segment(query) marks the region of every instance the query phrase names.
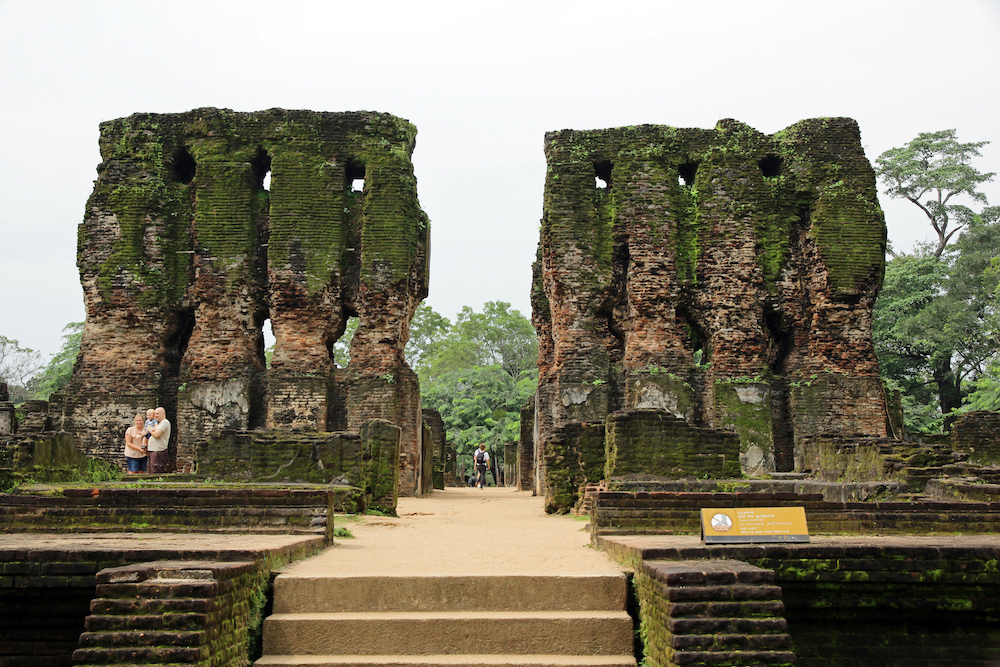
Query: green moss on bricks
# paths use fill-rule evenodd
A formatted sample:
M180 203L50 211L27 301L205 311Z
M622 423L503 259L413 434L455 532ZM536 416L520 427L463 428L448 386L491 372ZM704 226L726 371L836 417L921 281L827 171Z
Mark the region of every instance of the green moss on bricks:
M698 192L695 186L679 185L677 195L674 200L674 214L677 222L675 244L677 275L682 280L696 282L696 271L698 259L699 220L698 205Z
M873 275L880 274L883 268L886 233L883 213L877 204L860 195L845 185L844 181L838 181L822 189L816 202L813 217L814 222L810 232L827 266L831 291L840 296L851 296L857 294L870 282Z

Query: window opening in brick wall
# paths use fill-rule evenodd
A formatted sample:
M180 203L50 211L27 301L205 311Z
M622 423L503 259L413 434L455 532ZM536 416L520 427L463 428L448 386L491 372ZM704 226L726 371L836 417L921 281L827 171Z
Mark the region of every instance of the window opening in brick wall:
M271 368L276 339L273 332L270 318L265 318L261 326L261 335L259 347L259 353L263 360L266 368Z
M255 157L251 162L251 167L253 171L254 180L258 190L262 190L269 191L270 187L271 173L271 158L263 148L259 148Z
M772 155L768 155L759 161L759 166L764 177L769 178L776 178L780 176L782 163L780 157Z
M610 189L612 184L612 163L609 161L599 161L593 163L595 172L595 187L602 189Z
M328 341L327 350L330 358L338 368L347 368L350 363L350 358L351 342L360 322L357 314L352 311L345 312L345 317L342 321L343 327L335 340Z
M695 321L689 312L683 308L678 308L676 312L677 321L681 328L687 333L689 346L692 352L692 363L697 367L703 369L707 368L710 362L710 352L706 342L707 337L704 334L701 328Z
M345 168L345 179L348 190L353 193L360 193L364 190L366 166L363 163L355 161L349 161Z
M686 162L678 166L678 181L680 185L689 186L693 186L694 184L699 164L695 162Z
M168 163L170 179L175 182L186 184L191 183L195 177L197 164L194 159L188 151L184 148L180 148L171 157Z

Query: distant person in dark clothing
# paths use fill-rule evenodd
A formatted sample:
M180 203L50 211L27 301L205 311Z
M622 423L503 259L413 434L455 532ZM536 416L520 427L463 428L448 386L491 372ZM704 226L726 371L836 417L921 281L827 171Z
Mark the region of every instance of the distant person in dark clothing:
M485 443L480 443L479 448L474 454L477 474L477 487L481 489L487 485L486 479L486 475L489 465L490 457L489 453L485 450Z

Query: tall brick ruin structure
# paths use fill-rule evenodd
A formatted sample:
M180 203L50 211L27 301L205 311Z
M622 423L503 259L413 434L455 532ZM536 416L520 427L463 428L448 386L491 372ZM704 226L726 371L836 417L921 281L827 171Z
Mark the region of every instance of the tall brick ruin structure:
M584 446L559 448L572 424L602 424L622 467L627 457L640 457L639 468L648 472L720 476L734 472L732 457L736 451L744 473L792 470L795 439L826 431L877 436L887 435L886 402L871 338L872 308L882 280L886 232L872 168L863 153L858 126L851 118L807 119L771 136L729 119L708 130L648 125L595 131L561 131L546 134L547 173L541 235L532 291L533 319L539 338L540 378L535 413L536 484L545 485L546 466L567 467L566 452L583 457ZM676 462L676 448L686 448L690 467ZM669 459L670 469L657 469L657 460ZM713 469L693 462L720 461ZM728 444L721 431L739 436Z
M78 263L88 312L79 359L70 385L53 399L53 409L86 453L120 461L122 434L138 409L163 404L176 427L170 453L177 471L191 470L196 443L221 429L290 428L356 432L363 420L384 419L401 428L401 494L414 493L418 485L421 417L417 377L402 360L411 317L428 288L429 221L419 206L411 159L417 129L406 120L374 112L337 113L273 110L255 113L202 108L181 114L139 114L101 124L101 165L79 234ZM331 351L352 315L359 318L348 369L336 368ZM261 325L269 318L276 340L271 367L266 367Z

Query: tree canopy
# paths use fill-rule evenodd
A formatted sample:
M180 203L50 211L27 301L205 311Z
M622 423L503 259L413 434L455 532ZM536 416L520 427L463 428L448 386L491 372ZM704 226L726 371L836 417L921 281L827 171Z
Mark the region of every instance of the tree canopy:
M459 453L470 453L480 442L495 450L519 438L520 410L537 386L537 343L531 322L507 303L498 301L485 303L481 313L466 307L460 312L454 325L427 307L420 308L411 331L411 341L406 351L420 377L423 405L441 412L448 435Z
M32 349L20 346L18 341L0 335L0 381L8 385L9 399L16 404L22 403L31 396L28 386L31 378L42 366L40 354Z
M873 334L882 375L902 390L906 427L910 432L939 432L965 404L982 409L1000 409L997 375L998 322L1000 262L1000 207L991 207L978 186L993 179L994 173L980 173L970 162L987 142L959 144L953 130L922 134L904 147L891 149L877 158L878 174L890 196L908 199L924 212L937 236L936 242L920 245L910 254L894 255L886 267L885 279L874 311ZM962 199L984 205L979 212L962 203Z
M920 209L927 217L938 238L933 254L939 258L954 235L966 225L975 214L969 207L955 201L957 197L965 196L973 202L987 205L987 197L978 189L980 185L993 179L995 172L982 173L971 165L971 159L981 156L980 150L988 141L961 143L956 139L956 129L921 134L903 147L889 149L876 159L876 174L886 188L890 197L908 200Z

